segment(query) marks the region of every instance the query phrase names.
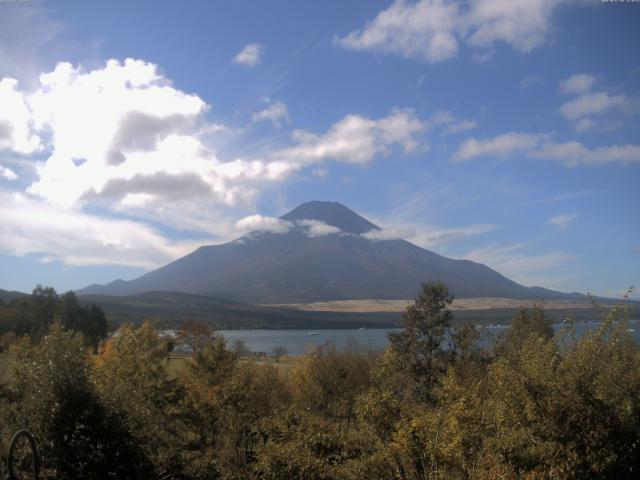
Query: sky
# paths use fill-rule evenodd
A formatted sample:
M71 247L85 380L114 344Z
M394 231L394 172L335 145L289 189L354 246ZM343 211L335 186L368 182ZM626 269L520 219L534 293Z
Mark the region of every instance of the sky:
M274 219L307 200L328 200L341 202L383 228L374 241L401 237L444 256L478 261L525 285L619 297L631 286L640 287L640 2L586 0L252 1L0 1L0 289L28 291L40 283L61 291L137 276L187 254L201 245L227 242L251 230L279 231L283 225Z

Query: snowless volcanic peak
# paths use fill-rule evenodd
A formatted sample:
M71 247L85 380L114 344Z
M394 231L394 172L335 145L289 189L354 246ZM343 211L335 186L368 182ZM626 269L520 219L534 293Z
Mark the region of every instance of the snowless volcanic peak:
M335 202L312 201L302 204L280 218L295 227L282 232L259 235L249 234L226 244L203 246L188 255L133 280L116 282L104 286L93 285L77 292L83 294L129 295L155 291L169 291L231 299L249 303L271 304L360 299L413 299L424 281L443 281L456 296L462 298L511 298L536 299L567 298L567 294L520 285L488 267L471 261L447 258L401 239L379 240L370 239L363 234L378 227L342 204ZM314 235L311 228L304 228L304 221L317 221L341 230L341 234Z
M317 220L338 228L344 232L354 234L361 234L371 230L378 230L379 227L370 222L347 207L337 202L317 201L310 201L302 204L280 218L287 221L302 220Z

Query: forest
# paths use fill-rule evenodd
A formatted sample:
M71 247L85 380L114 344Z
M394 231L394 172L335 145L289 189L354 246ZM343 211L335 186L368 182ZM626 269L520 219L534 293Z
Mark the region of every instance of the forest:
M517 311L506 331L488 344L479 340L483 332L470 323L453 322L451 294L442 283L427 283L403 315L403 330L389 335L390 347L379 353L355 345L343 351L328 343L303 356L283 358L281 362L263 362L240 356L219 337L207 334L207 341L195 342L192 358L177 365L169 359L172 344L149 323L122 326L109 336L100 307L79 305L73 294L58 295L40 286L30 298L16 299L0 306L1 349L0 358L0 448L4 462L12 432L25 428L34 435L42 459L42 479L152 479L209 480L217 479L308 480L376 479L401 480L434 479L533 479L636 478L640 469L640 349L628 330L628 317L624 304L610 310L598 328L578 338L570 318L557 333L541 305Z

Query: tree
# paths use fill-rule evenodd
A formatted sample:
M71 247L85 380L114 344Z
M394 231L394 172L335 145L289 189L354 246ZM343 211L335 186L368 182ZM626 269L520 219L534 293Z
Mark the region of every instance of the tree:
M170 378L167 371L168 348L166 343L149 323L145 322L142 326L135 328L128 326L121 327L112 338L103 344L95 360L94 379L98 390L105 403L124 418L127 426L153 463L156 478L169 472L179 471L182 467L181 462L181 451L176 445L181 437L183 426L179 418L177 408L181 400L181 392L175 380Z
M106 336L107 326L105 314L100 307L94 304L89 307L85 307L80 305L76 296L72 291L59 296L53 288L38 285L30 296L13 299L9 304L0 310L0 333L14 332L18 337L29 335L31 339L36 341L46 334L50 325L56 320L67 329L80 332L84 335L86 344L95 347Z
M26 314L18 325L16 325L17 329L16 333L20 336L26 333L30 335L32 339L39 339L47 333L50 324L53 320L55 314L58 301L58 297L54 288L37 285L32 292L31 296L25 300L26 304Z
M190 320L186 320L181 323L179 328L176 332L176 343L188 346L194 354L200 351L208 344L210 344L215 337L213 330L207 325L201 322Z
M537 337L546 340L550 340L554 336L553 322L551 318L546 315L542 304L537 304L531 308L521 307L514 316L509 327L498 339L496 343L496 354L503 354L509 351L517 351L525 344L530 337Z
M105 315L102 309L98 306L94 304L87 308L80 305L74 292L70 291L59 297L59 301L56 310L63 326L68 329L81 332L84 336L87 344L97 348L99 341L106 337L107 329L107 324Z
M442 347L453 316L448 307L453 301L453 297L442 282L429 282L422 285L422 291L413 303L406 310L403 315L403 331L389 333L390 346L393 351L398 362L399 369L406 371L413 380L413 389L415 398L421 402L432 403L434 399L433 390L439 379L444 373L449 363L448 354Z
M194 354L193 361L188 363L185 374L181 379L185 394L180 407L183 419L189 431L193 436L188 453L190 469L193 473L199 472L197 478L204 478L207 473L213 478L219 478L218 454L222 438L221 431L223 429L224 413L223 388L230 380L238 364L236 354L227 349L224 338L218 337L213 342L206 345Z
M494 423L491 428L495 435L485 439L485 447L514 467L519 476L535 473L541 478L635 478L640 468L640 354L637 343L627 331L625 323L615 320L615 313L609 316L598 330L586 333L576 344L559 346L555 339L546 339L538 335L530 335L521 346L500 357L490 366L488 382L491 395L488 404L493 411L488 416Z
M242 339L239 339L235 340L232 346L232 351L239 357L243 357L248 355L252 352L251 351L244 340Z
M38 344L34 345L26 338L11 347L9 355L10 375L9 388L15 401L12 420L14 429L26 427L36 435L44 467L43 478L54 478L64 480L79 478L105 479L110 478L135 479L151 476L150 464L116 412L109 410L99 397L89 376L89 360L81 337L76 333L65 329L56 322Z
M328 342L317 347L314 353L303 358L296 364L291 373L292 385L295 403L305 410L309 410L336 420L351 422L355 417L355 408L356 398L370 385L370 374L373 364L373 359L354 350L338 352L334 343Z

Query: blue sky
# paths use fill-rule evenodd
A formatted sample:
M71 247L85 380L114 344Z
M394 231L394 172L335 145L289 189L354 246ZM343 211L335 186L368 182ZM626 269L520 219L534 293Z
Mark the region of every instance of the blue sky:
M302 202L315 199L340 201L384 228L383 238L404 238L443 255L479 261L524 284L618 297L628 286L640 286L640 54L640 3L569 0L372 1L300 2L88 2L0 2L0 288L28 291L38 282L64 290L136 276L190 252L198 245L226 242L252 229L278 229L275 218Z

